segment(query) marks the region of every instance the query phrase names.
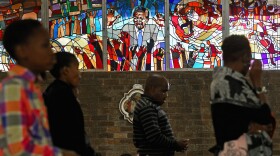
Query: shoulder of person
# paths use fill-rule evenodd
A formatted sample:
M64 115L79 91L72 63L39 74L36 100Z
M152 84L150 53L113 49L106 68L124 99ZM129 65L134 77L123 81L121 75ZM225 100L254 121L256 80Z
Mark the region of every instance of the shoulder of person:
M211 86L222 85L224 85L228 83L228 81L223 78L214 78L211 83Z
M18 86L22 86L24 88L28 86L26 86L28 83L28 81L20 77L9 77L5 78L4 80L2 80L1 84L2 88L8 86L13 85Z
M144 99L143 100L145 104L144 106L143 104L143 108L147 108L145 109L150 108L157 110L158 108L157 104L153 103L153 102L146 98L142 98L140 99Z
M146 28L149 28L149 30L154 30L154 31L158 30L158 29L157 25L153 24L148 24L147 23Z
M127 24L123 26L123 30L130 30L127 28L134 28L135 26L131 24Z
M68 95L73 94L74 96L74 94L71 87L63 83L56 81L55 81L51 83L47 88L45 92L45 93L54 94L64 95L67 94L67 95L70 94Z

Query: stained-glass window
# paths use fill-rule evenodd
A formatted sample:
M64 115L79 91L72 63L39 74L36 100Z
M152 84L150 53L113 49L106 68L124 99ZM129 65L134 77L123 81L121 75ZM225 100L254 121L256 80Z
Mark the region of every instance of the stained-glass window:
M279 40L280 28L279 30L280 22L280 17L279 19L280 11L280 6L276 0L230 0L230 34L242 34L249 38L251 44L252 52L252 56L254 59L258 59L262 60L264 70L265 69L278 69L280 64L279 59L280 61L280 55L279 57L280 51Z
M48 0L49 4L49 27L52 49L56 52L69 52L75 54L79 61L79 69L102 69L106 65L109 71L152 71L181 68L212 68L223 65L221 45L223 33L222 26L222 0L107 0L106 4L101 0ZM228 0L229 4L229 16L230 34L242 34L247 36L251 44L253 58L262 60L264 69L278 69L280 57L279 34L280 18L279 20L280 6L276 0ZM41 0L0 0L0 71L7 71L15 62L8 55L1 43L3 32L6 26L13 21L26 18L31 18L41 20L41 11L40 13ZM169 10L165 10L165 3L169 3ZM107 32L106 37L106 42L102 41L105 36L101 33ZM103 27L102 24L106 18L108 24ZM169 25L165 25L165 19L169 19ZM102 10L102 7L106 7L106 10ZM104 43L108 46L103 48ZM164 14L169 11L169 15ZM165 30L169 30L166 35ZM103 20L102 17L108 16ZM169 38L169 42L165 43ZM166 45L170 45L167 49Z
M107 42L108 44L107 48L108 50L108 70L113 71L126 71L161 70L165 70L165 59L164 55L165 51L164 34L164 0L140 0L142 1L134 0L107 0L107 14L108 24L107 22L108 36L109 38Z
M49 27L51 42L52 47L55 52L68 52L72 53L76 55L79 62L79 69L103 69L102 54L102 4L102 0L50 0L49 16L50 18Z
M7 26L12 22L17 20L24 19L36 19L40 20L41 15L40 8L41 4L41 0L0 0L0 58L1 56L0 63L0 71L8 71L13 64L15 64L15 61L9 57L8 53L7 53L2 44L2 39L5 28Z
M222 65L222 54L221 50L222 34L222 11L221 0L199 0L195 1L177 0L169 0L171 12L170 19L170 68L212 68Z

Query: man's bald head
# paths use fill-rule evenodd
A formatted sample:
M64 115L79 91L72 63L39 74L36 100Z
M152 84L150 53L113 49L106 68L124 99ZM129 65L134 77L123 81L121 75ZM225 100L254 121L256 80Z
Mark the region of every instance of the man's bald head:
M145 93L150 91L152 87L153 88L156 88L163 87L167 85L168 85L168 80L163 76L156 74L154 74L150 76L146 79L145 89L144 91Z
M164 103L168 95L167 94L168 89L169 91L169 86L168 81L165 77L157 74L155 74L150 76L149 76L146 81L144 92L144 94L148 96L158 103L160 105Z

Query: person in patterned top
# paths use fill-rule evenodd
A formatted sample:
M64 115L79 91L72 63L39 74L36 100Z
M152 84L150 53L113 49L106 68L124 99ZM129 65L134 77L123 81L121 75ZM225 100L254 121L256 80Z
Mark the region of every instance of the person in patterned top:
M272 152L272 143L269 134L273 134L268 127L272 122L271 111L266 98L266 90L262 83L262 66L261 61L255 60L251 65L251 50L249 41L245 36L233 35L224 40L222 47L223 53L224 67L217 68L214 70L213 79L210 89L211 95L211 110L216 140L216 145L209 150L217 156L231 155L233 153L248 153L248 156L270 156ZM250 81L245 77L248 72ZM245 152L243 147L246 147Z
M2 82L0 86L0 155L19 155L48 156L77 156L75 152L60 149L52 145L52 140L50 136L49 128L46 111L40 90L36 84L37 78L39 74L47 70L51 69L55 61L50 46L48 33L38 21L34 20L21 20L10 24L5 30L3 41L4 46L12 58L16 60L17 64L10 71L7 76Z

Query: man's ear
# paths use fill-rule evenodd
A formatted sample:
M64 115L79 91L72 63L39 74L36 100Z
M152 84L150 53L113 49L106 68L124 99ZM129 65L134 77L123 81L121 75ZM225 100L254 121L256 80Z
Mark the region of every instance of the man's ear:
M22 45L17 45L15 48L15 56L18 58L16 59L23 60L25 59L28 58L28 52L26 51L24 46Z
M69 71L69 70L66 66L64 67L60 70L60 74L63 75L68 75Z

